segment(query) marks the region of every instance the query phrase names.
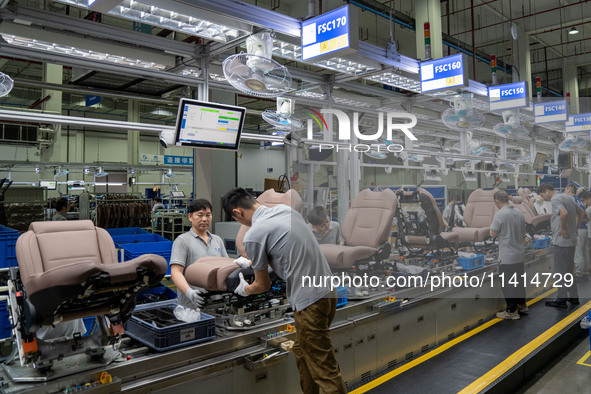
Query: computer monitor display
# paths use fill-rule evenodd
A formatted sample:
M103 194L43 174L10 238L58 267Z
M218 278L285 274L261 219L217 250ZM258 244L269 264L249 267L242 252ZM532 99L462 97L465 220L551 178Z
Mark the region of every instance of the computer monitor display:
M56 186L57 182L55 181L45 181L41 180L40 182L39 180L39 187L45 188L48 190L56 190Z
M235 151L238 149L245 116L246 109L242 107L192 100L183 98L180 101L177 118L175 144L178 146L185 146L199 148L219 149Z
M558 165L559 169L568 169L572 168L572 153L570 152L560 152L558 158Z
M535 158L533 166L533 170L537 172L539 172L543 171L545 162L547 158L547 154L537 152Z
M185 193L182 191L171 191L171 194L173 198L183 198L185 197Z

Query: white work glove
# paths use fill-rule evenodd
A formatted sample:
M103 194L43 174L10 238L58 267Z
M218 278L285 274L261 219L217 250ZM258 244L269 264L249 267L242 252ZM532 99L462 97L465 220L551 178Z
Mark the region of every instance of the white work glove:
M250 268L250 260L242 256L233 261L235 263L242 268Z
M244 297L248 296L248 293L246 291L246 286L250 285L249 284L244 278L242 273L241 272L239 273L240 283L236 288L234 292L239 295Z
M207 294L207 290L198 289L194 289L189 287L185 293L187 297L192 303L196 308L202 308L205 303L205 299L201 296Z

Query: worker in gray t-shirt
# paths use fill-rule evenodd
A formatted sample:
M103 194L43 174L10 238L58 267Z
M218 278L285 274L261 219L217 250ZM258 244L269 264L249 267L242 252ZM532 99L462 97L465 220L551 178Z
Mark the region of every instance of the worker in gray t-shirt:
M524 272L525 250L523 241L523 237L526 232L525 220L522 213L509 204L509 197L507 193L501 190L496 192L493 197L496 205L499 210L494 216L490 229L490 237L498 237L499 257L499 274L504 276L502 283L507 306L505 311L497 313L497 317L511 320L515 320L520 318L519 312L523 313L527 313L528 309L525 303L525 287L522 278Z
M331 221L325 208L321 206L317 206L311 210L308 215L309 226L319 244L342 244L342 239L340 230L340 226L337 222Z
M178 300L178 304L188 308L203 308L205 301L203 297L208 291L197 287L189 285L185 277L185 272L188 267L201 257L212 256L228 257L223 241L219 236L210 233L208 229L211 224L212 216L212 207L210 202L204 199L198 199L191 202L188 207L189 211L188 217L192 225L191 230L177 237L173 244L170 261L171 271L171 277L177 288Z
M335 357L330 334L330 326L336 311L336 291L331 291L330 284L331 271L312 233L299 213L287 206L280 204L271 208L260 205L245 189L237 188L227 193L223 198L223 205L225 213L244 225L251 226L244 238L244 247L254 270L254 280L251 285L239 274L241 282L234 292L242 296L262 293L270 289L271 282L267 268L270 266L279 277L285 280L287 297L294 311L296 334L293 350L300 375L300 384L303 392L308 393L321 391L328 393L346 393L346 389Z
M538 194L546 201L550 201L552 206L551 229L553 234L554 254L554 272L560 276L554 282L559 286L557 290L557 299L545 302L546 306L566 308L568 300L572 305L579 305L576 277L574 271L574 260L577 238L577 231L583 219L585 214L582 208L578 207L573 198L565 194L560 193L556 193L552 185L545 183L538 188ZM570 287L566 286L566 275L572 275L572 284Z

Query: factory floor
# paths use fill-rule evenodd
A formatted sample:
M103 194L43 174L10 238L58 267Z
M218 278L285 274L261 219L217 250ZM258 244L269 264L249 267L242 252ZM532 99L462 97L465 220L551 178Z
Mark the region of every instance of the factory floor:
M587 393L591 391L591 354L589 337L585 337L576 343L569 349L565 349L564 353L546 368L538 373L519 393L522 394L554 394L562 391L572 393Z

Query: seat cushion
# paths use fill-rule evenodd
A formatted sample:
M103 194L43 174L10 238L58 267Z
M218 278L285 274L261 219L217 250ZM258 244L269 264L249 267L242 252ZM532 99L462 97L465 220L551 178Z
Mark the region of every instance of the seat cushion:
M369 258L375 254L377 249L363 246L356 246L352 247L343 245L339 245L321 244L320 247L321 251L326 258L330 267L335 268L351 268L357 261Z
M459 242L460 238L459 234L451 232L444 232L440 233L440 235L445 241L451 244L456 244Z
M185 272L185 277L190 285L200 287L210 291L226 291L227 287L226 280L229 274L240 268L235 262L233 258L228 258L213 256L208 256L199 259L188 267Z
M467 228L455 227L451 231L459 236L459 242L481 242L490 237L490 227L476 228Z

